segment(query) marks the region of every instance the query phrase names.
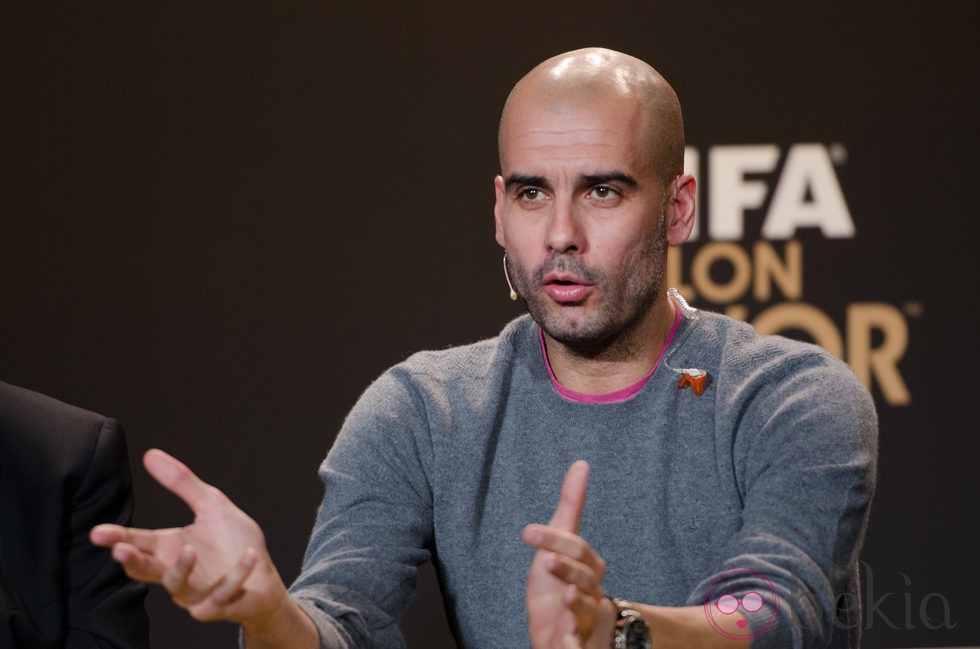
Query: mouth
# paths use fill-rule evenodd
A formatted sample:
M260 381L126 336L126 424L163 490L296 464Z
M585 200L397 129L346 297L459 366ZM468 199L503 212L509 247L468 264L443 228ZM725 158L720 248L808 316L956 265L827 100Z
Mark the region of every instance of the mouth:
M549 274L544 279L543 284L545 292L556 302L563 305L574 306L584 301L593 290L593 286L574 276L566 274Z

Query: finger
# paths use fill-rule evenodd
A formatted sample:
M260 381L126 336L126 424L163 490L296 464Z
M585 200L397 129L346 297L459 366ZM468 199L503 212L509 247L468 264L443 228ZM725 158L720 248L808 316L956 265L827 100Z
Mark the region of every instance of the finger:
M577 634L568 633L561 638L560 649L582 649L583 645Z
M592 632L597 611L597 599L588 595L571 585L565 588L564 597L565 603L573 613L576 621L575 634L581 638L587 638Z
M244 552L233 570L227 574L214 585L210 595L187 609L193 618L200 621L233 620L232 614L226 608L244 595L244 583L253 570L258 561L258 555L253 549L249 548Z
M162 485L180 498L196 513L201 509L214 501L215 494L220 492L215 488L200 479L184 464L172 456L159 449L149 449L144 456L144 465L148 472Z
M572 586L579 592L595 597L601 596L600 582L594 570L590 567L584 564L553 553L546 561L546 567L551 574Z
M247 548L233 570L218 582L209 599L216 605L222 607L228 605L239 597L244 591L243 587L246 580L253 571L258 561L258 554L253 548Z
M110 547L120 543L126 543L134 546L144 552L154 552L163 538L174 533L174 529L153 530L138 528L132 528L111 524L100 524L91 529L89 537L93 544L102 547Z
M141 551L136 547L126 543L117 543L112 548L112 558L122 565L127 575L134 580L151 583L160 583L166 567L152 555Z
M101 524L90 529L89 538L94 545L102 547L109 547L124 540L126 528L118 525L110 524Z
M589 465L584 461L579 460L573 463L567 471L562 484L559 503L549 524L558 528L572 532L577 532L581 513L584 506L589 469Z
M173 567L165 570L162 576L161 583L171 595L177 603L185 606L199 601L200 597L189 591L188 584L189 576L196 562L196 553L191 546L185 545L181 550Z
M583 539L578 535L548 526L533 524L524 527L523 535L525 543L537 549L549 551L587 565L599 575L600 579L605 573L606 565L601 556Z

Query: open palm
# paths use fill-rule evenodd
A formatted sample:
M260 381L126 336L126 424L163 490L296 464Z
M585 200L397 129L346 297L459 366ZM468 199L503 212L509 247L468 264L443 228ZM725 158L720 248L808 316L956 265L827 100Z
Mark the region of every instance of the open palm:
M285 587L267 551L263 532L255 521L241 510L218 489L202 481L186 466L168 454L156 449L147 452L143 459L146 469L158 482L183 500L195 514L194 522L184 527L152 530L100 524L90 534L93 544L112 548L113 556L135 580L163 584L177 604L185 608L197 619L243 622L271 614L285 593Z

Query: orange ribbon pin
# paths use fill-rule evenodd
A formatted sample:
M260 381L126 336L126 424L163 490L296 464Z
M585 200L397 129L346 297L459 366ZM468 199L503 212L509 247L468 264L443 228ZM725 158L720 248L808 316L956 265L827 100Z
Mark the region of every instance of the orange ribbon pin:
M686 369L681 371L682 375L677 384L677 387L683 389L690 386L693 392L697 396L702 395L704 391L707 377L707 371L699 369Z

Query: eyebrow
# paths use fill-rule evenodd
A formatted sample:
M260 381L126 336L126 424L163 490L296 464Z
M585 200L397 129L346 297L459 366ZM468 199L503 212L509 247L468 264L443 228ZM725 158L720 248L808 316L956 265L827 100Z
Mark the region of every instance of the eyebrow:
M505 181L505 187L509 189L517 185L528 185L546 188L550 187L544 177L518 174L511 174Z
M633 187L638 187L638 181L633 177L623 172L617 171L613 171L604 173L584 175L579 178L579 185L589 186L603 184L613 182L618 182ZM505 187L508 189L518 185L527 185L540 187L549 189L550 185L544 177L540 176L517 174L511 174L505 181Z
M594 185L603 184L611 182L619 182L627 185L631 187L635 187L639 184L635 178L623 172L614 171L606 173L591 175L586 175L582 177L583 184L590 185Z

